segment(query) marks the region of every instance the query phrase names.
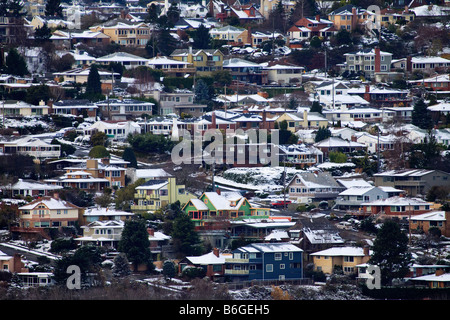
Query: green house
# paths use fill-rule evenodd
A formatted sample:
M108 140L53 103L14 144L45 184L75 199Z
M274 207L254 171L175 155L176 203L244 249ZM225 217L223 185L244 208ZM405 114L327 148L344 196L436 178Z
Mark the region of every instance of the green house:
M204 226L205 222L214 220L214 219L219 217L229 219L247 219L256 218L261 219L268 218L270 214L270 208L265 208L253 207L246 198L237 192L219 192L205 192L197 199L190 199L183 208L183 211L195 222L196 226Z

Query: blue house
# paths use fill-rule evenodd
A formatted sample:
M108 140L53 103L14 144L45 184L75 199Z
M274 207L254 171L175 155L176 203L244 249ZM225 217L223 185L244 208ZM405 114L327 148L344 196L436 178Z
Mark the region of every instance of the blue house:
M303 250L290 243L281 242L279 243L255 243L242 247L238 248L232 252L232 257L225 259L225 275L231 281L269 280L288 280L301 279L303 276Z

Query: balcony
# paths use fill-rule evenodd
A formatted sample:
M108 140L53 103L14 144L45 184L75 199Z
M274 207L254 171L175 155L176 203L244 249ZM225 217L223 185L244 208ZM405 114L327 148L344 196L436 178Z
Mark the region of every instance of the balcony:
M249 275L249 270L236 270L226 269L225 271L225 275Z
M249 259L237 259L231 258L227 258L225 259L226 263L249 263Z

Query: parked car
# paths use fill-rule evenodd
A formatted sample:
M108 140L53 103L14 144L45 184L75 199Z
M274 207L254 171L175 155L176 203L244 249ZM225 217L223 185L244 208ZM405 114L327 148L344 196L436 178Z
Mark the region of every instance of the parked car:
M286 204L286 206L292 203L292 201L288 200L286 201L279 201L273 202L271 203L271 207L276 208L284 207Z

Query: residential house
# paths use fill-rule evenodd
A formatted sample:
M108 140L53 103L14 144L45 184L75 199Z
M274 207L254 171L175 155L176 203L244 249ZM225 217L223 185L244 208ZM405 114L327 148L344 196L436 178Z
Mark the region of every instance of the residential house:
M62 187L48 184L32 180L17 179L18 181L12 184L1 186L2 192L6 195L10 194L12 199L12 197L25 197L29 196L33 197L42 196L49 196L54 194L57 190L62 189Z
M345 189L327 172L311 172L307 171L297 173L287 184L288 195L290 199L295 200L301 203L317 202L327 200L333 200Z
M40 102L39 105L34 105L21 101L7 100L2 102L1 109L2 107L2 116L8 117L10 116L14 117L33 116L40 116L49 114L49 106L43 101Z
M25 268L25 263L23 262L20 254L18 253L13 254L15 255L10 256L0 251L0 270L13 273L28 272L28 268L26 266Z
M196 74L199 76L206 76L211 75L211 72L216 71L222 70L224 54L220 50L216 49L198 49L194 50L190 47L189 49L176 49L170 56L174 59L180 61L187 62L193 65L196 69Z
M344 70L351 72L363 72L366 78L372 78L378 73L387 73L391 71L391 66L392 54L388 52L381 51L378 47L371 49L365 49L355 52L348 53L344 54L346 60L344 64Z
M99 161L98 159L87 159L85 163L78 166L66 167L64 168L69 175L75 172L82 171L92 175L93 178L105 178L109 183L109 187L116 187L120 188L125 186L126 168L118 166L111 164L109 158L104 158Z
M131 207L132 212L145 211L154 211L176 202L179 201L181 205L188 203L195 195L186 190L185 185L180 185L176 183L176 177L169 177L166 179L150 179L137 187L134 196L134 203Z
M426 275L417 277L410 279L411 280L419 285L419 284L423 284L429 287L430 288L446 288L450 287L450 273L445 273L445 271L441 270L437 270L435 274Z
M181 260L178 264L178 273L181 274L186 270L191 267L200 268L204 271L206 277L208 277L213 280L223 279L225 271L225 265L226 257L230 257L230 254L220 252L218 248L214 248L212 252L199 256L187 256Z
M0 19L0 42L6 44L16 44L18 38L22 37L27 33L24 26L24 19L20 17L16 17L4 15Z
M361 208L361 204L364 202L368 202L376 200L388 198L388 194L380 188L372 186L367 187L352 187L347 189L340 193L336 200L335 209L352 211L356 216Z
M270 14L277 6L280 0L266 0L262 0L260 4L260 11L262 15L263 15L265 19L268 19ZM296 3L295 1L285 0L281 0L282 1L282 5L285 11L285 12L289 12L295 8Z
M96 59L96 62L102 65L108 66L112 63L117 63L121 64L124 68L129 69L136 68L142 66L148 66L148 59L138 56L125 52L116 52L111 54L110 54Z
M275 122L280 126L283 121L287 121L287 130L288 130L294 133L301 129L311 129L328 128L329 123L328 119L321 114L316 112L309 112L304 109L302 113L297 113L287 112L277 118L276 118Z
M450 74L436 74L435 76L427 77L423 79L419 80L409 80L408 83L418 86L422 86L432 91L450 91Z
M304 17L295 22L294 25L296 27L302 32L302 38L305 34L303 32L309 33L305 31L304 32L305 28L309 30L310 37L314 37L314 36L326 38L335 34L338 30L333 26L333 22L329 20L321 18L319 14L314 17ZM299 32L296 30L291 28L293 32ZM300 37L296 39L301 39ZM291 37L293 34L291 33Z
M228 45L238 46L242 46L245 44L251 44L251 39L249 42L248 30L244 28L237 27L229 25L226 26L215 28L210 29L209 34L211 38L215 40L226 41Z
M371 253L368 247L360 248L362 247L353 247L345 246L343 247L335 247L319 251L311 254L314 262L314 270L323 272L326 274L335 274L337 268L345 274L356 274L358 270L356 266L366 262L370 259Z
M294 41L305 41L310 39L312 31L308 28L304 27L299 27L295 25L292 25L287 31L287 39L288 37L290 43Z
M348 141L338 137L330 137L314 144L315 147L321 150L326 158L328 157L330 152L336 152L351 153L357 151L364 151L368 148L366 145L356 142L352 141Z
M237 192L221 192L218 188L216 192L205 192L197 199L192 198L184 205L182 209L194 222L196 226L203 226L207 223L219 219L255 219L267 217L269 216L270 209L266 208L254 207L247 199Z
M247 4L245 5L233 6L229 6L225 12L226 12L228 17L234 17L238 18L241 24L244 25L248 23L258 23L262 22L264 18L254 4Z
M382 26L386 28L392 25L405 22L407 23L412 22L415 18L414 12L409 10L408 5L403 9L399 9L387 8L381 9L380 13L376 17L376 21Z
M356 138L356 142L361 143L367 146L367 151L371 153L382 152L389 150L393 150L397 137L394 135L373 135L367 132L357 132L355 134Z
M288 230L288 232L291 238L291 243L296 245L304 251L304 262L313 262L310 254L318 251L337 246L343 246L345 242L340 234L340 230L328 219L322 215L316 215L312 213L306 213L300 215L294 226Z
M142 101L130 98L123 98L113 99L107 98L106 100L100 101L95 103L99 109L99 113L110 120L125 120L134 118L139 117L145 114L152 115L155 104L151 102Z
M395 113L396 112L388 110L382 109L382 110L375 108L368 107L352 108L348 108L342 105L341 109L323 109L322 114L331 122L341 122L341 125L346 122L352 122L375 123L386 122L394 117Z
M199 117L204 114L207 106L203 104L194 103L195 97L195 92L185 89L177 89L172 92L167 92L160 90L155 90L151 92L150 96L154 98L158 103L159 109L156 114L164 116L170 114L177 114L178 116L187 115L191 115L194 117Z
M412 101L412 99L409 95L409 90L391 89L392 88L381 87L381 88L373 86L366 85L358 88L352 88L348 90L348 94L354 96L358 96L370 102L371 106L380 108L403 107L408 107Z
M91 136L98 132L102 132L106 134L107 138L111 139L120 140L126 140L129 134L137 134L141 133L141 128L136 122L130 121L98 121L90 126L83 129L83 134L86 136Z
M61 145L56 145L50 144L44 141L34 137L30 136L23 136L25 137L13 138L3 138L0 142L0 153L5 154L13 154L28 155L40 160L44 159L55 158L59 158L61 155Z
M92 174L79 170L81 171L75 171L68 173L63 174L63 175L56 178L43 180L47 183L68 188L73 188L80 189L86 191L98 192L109 186L109 181L105 178L96 178L92 176Z
M282 85L292 83L302 84L302 75L305 69L304 67L294 65L290 64L280 63L275 64L264 67L267 72L267 77L268 83L274 83Z
M230 72L232 79L241 82L250 83L254 83L259 85L263 85L268 83L268 71L266 71L262 65L256 63L241 59L237 58L233 58L223 61L223 70L226 70Z
M19 207L19 229L13 231L25 231L21 228L30 228L30 230L37 228L45 228L75 226L81 216L83 209L67 201L60 199L58 194L56 193L51 197L42 197L27 204Z
M94 207L85 209L83 215L81 219L80 225L86 225L92 222L97 221L104 221L115 220L126 221L134 217L134 213L119 210L107 207Z
M407 58L399 59L392 62L392 67L394 68L403 70L409 73L420 72L426 75L431 75L437 72L445 72L449 70L450 66L450 60L439 56L417 56L413 57L409 56Z
M428 234L431 228L437 228L440 232L442 236L447 237L450 235L450 212L442 211L433 211L421 214L409 217L409 223L411 230L416 232Z
M90 28L91 31L98 31L103 33L110 37L111 43L115 43L124 46L132 46L145 47L150 38L152 31L152 27L146 23L140 22L132 22L125 20L114 20L104 24L91 27Z
M66 71L62 72L58 72L52 73L59 82L61 76L64 82L65 81L83 84L86 83L90 72L90 67L88 68L76 68ZM99 75L102 83L109 82L113 79L114 82L118 82L121 74L109 71L98 70Z
M425 213L430 212L432 204L423 200L419 198L410 198L402 196L397 196L384 199L375 200L370 202L364 202L361 204L362 208L362 215L377 215L389 217L397 217L401 219L406 219L410 216L413 216Z
M323 153L318 149L312 146L307 146L304 144L299 144L297 145L280 145L278 148L280 156L281 161L285 161L289 163L293 164L297 167L303 168L313 166L320 163L324 161L323 157Z
M97 112L98 106L86 99L69 99L67 100L60 100L52 103L50 107L50 113L58 115L86 116L91 118L95 118L97 116Z
M438 170L412 169L407 169L403 170L395 170L382 172L374 174L374 182L375 186L389 186L403 190L410 196L425 195L432 186L440 186L444 187L449 185L450 177L449 173Z
M196 69L192 63L181 61L176 60L169 57L163 56L157 56L147 60L147 66L153 69L162 71L169 76L176 77L183 77L193 75L196 73Z
M148 239L150 243L150 250L152 257L152 261L159 261L163 258L170 258L174 255L174 251L171 242L172 237L163 233L164 232L156 231L152 228L146 228L149 235Z
M92 243L102 247L113 248L117 248L124 226L124 222L121 220L97 220L82 226L81 227L83 231L83 236L74 239L82 245L90 244Z
M353 32L355 30L359 27L364 29L371 21L373 24L373 28L375 25L375 20L376 18L374 13L360 7L355 6L351 4L348 4L333 11L328 14L328 18L333 24L337 29L344 29L349 32Z
M232 251L232 257L225 259L225 276L233 282L238 281L265 280L295 280L303 278L303 250L292 244L288 243L253 243Z

